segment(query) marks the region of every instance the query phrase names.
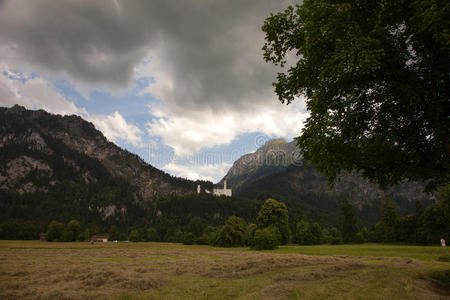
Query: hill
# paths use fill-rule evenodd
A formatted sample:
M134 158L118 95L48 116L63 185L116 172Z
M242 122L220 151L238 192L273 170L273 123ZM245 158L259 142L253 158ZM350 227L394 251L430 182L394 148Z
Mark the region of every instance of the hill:
M398 206L401 215L414 214L416 201L420 201L425 207L435 201L435 196L424 193L424 185L417 182L409 182L384 190L355 173L342 175L332 188L329 184L327 178L310 167L306 166L296 146L294 141L289 143L280 139L269 141L255 152L243 156L234 163L232 167L221 181L226 180L233 189L234 193L247 197L261 199L271 197L286 203L292 215L302 215L307 217L308 219L335 226L340 223L340 203L342 199L346 198L354 205L362 225L372 225L380 219L381 201L385 196L390 196Z
M75 217L88 221L97 219L116 218L133 215L132 210L137 211L151 207L158 197L170 195L181 195L195 192L197 182L174 177L146 163L142 159L110 142L90 123L77 116L63 116L50 114L42 110L32 111L16 105L11 108L0 108L0 215L4 218L19 218L25 216L29 219L48 220L54 218ZM211 183L201 182L206 185Z
M211 225L220 226L230 215L238 215L252 220L260 206L260 201L238 197L219 197L205 194L197 195L197 184L212 190L213 183L204 181L193 181L174 177L146 163L137 156L108 141L92 124L75 115L69 116L53 115L42 110L32 111L17 105L11 108L0 108L0 239L34 239L38 237L39 232L45 232L50 221L55 220L65 223L73 219L80 221L91 233L108 233L118 239L126 239L131 229L138 228L145 236L145 231L151 227L156 228L161 240L173 239L180 240L179 232L187 225L200 221L201 226Z

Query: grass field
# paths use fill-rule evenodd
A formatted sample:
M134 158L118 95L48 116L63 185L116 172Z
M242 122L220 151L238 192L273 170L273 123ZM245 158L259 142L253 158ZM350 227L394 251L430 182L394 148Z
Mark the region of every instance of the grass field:
M94 245L87 243L50 243L34 241L0 241L0 299L76 299L99 298L128 299L450 299L448 281L450 262L437 260L444 255L440 247L427 247L363 244L364 245L285 246L273 251L255 251L244 248L227 249L204 246L186 246L178 244L160 243L98 243Z

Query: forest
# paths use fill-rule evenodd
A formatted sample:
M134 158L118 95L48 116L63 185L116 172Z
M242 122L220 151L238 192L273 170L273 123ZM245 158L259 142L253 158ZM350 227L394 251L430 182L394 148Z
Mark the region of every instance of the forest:
M151 209L143 210L136 206L134 210L115 218L102 219L93 213L84 213L72 207L73 214L61 214L59 210L47 210L45 201L41 207L47 217L31 221L28 217L32 210L23 209L17 210L15 217L0 225L0 239L38 239L39 233L47 232L50 241L87 241L92 235L105 234L112 240L182 242L186 244L207 244L226 247L247 246L256 247L255 241L263 240L275 247L282 244L316 245L321 244L363 243L368 242L431 245L438 244L441 238L450 239L450 186L446 185L439 192L439 198L436 203L426 208L417 201L415 214L404 216L399 215L397 207L388 196L383 200L380 213L382 219L371 226L362 226L356 215L354 206L344 199L341 203L340 211L341 221L335 226L328 226L315 221L300 213L292 214L284 203L271 199L264 201L235 197L219 197L208 195L171 196L162 198ZM34 198L22 200L24 207L37 200ZM269 246L257 246L263 248Z

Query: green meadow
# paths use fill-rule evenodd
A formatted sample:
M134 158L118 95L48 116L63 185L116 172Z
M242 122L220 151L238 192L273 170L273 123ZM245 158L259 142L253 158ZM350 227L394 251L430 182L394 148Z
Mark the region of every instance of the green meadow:
M206 246L189 246L172 243L83 243L52 243L33 241L0 241L0 299L7 299L171 299L450 299L449 278L450 270L449 253L436 246L411 246L371 244L353 245L284 246L272 251L257 251L246 248L221 248Z

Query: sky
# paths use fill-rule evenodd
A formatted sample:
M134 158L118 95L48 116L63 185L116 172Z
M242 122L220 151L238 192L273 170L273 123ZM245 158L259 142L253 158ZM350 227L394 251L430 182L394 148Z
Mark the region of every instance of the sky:
M280 69L264 61L261 48L264 44L264 33L260 30L265 18L296 2L291 1L255 0L183 0L177 1L155 0L63 0L0 0L0 106L10 107L17 103L30 109L43 109L52 113L66 115L76 114L93 123L108 139L121 147L139 155L147 162L175 176L219 182L238 157L255 150L271 138L284 138L289 141L300 133L303 123L309 115L301 98L287 106L278 101L272 85Z

